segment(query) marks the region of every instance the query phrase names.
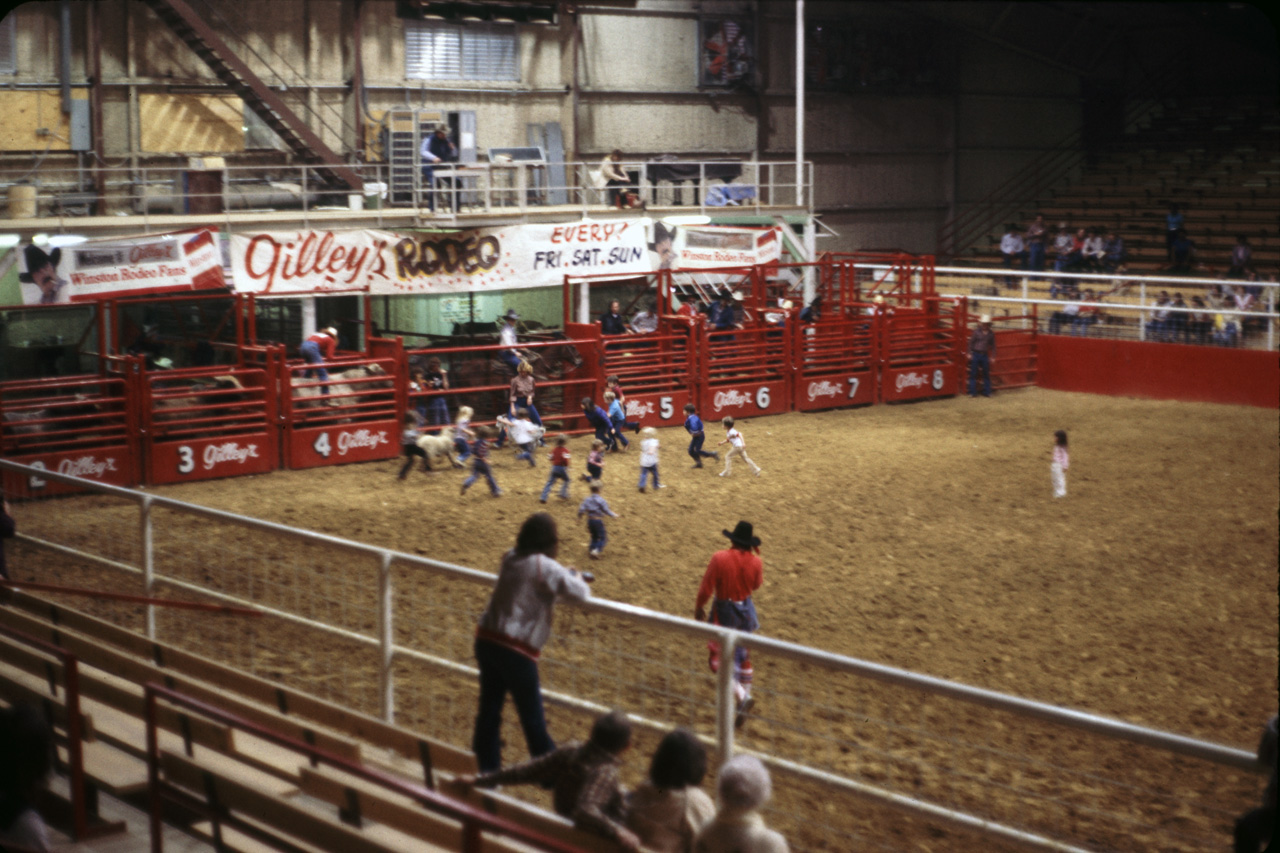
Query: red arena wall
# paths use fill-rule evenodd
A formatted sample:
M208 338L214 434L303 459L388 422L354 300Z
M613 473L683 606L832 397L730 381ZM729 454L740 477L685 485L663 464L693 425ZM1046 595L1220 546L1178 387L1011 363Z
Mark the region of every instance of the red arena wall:
M1100 340L1054 335L1038 336L1038 385L1045 388L1108 395L1252 405L1280 409L1280 353L1200 346Z

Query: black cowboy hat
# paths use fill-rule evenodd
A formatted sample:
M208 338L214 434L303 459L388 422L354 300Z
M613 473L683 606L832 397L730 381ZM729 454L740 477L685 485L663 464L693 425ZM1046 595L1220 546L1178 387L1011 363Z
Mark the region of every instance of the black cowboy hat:
M760 546L761 540L753 535L753 526L750 522L744 521L739 521L732 533L727 530L722 530L722 534L728 538L735 545L744 548L754 548Z
M21 282L32 283L33 279L32 273L47 264L51 264L55 269L61 261L61 248L54 248L52 252L47 254L39 247L33 244L26 246L23 250L26 262L27 271L20 273L19 278Z

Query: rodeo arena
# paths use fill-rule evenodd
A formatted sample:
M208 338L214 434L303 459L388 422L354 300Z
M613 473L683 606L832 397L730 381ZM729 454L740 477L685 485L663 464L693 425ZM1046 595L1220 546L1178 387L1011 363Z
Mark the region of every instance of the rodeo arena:
M1142 40L1153 15L1125 4L1002 4L1010 25L982 22L978 4L780 2L291 0L255 5L225 0L29 3L0 21L0 76L12 127L0 132L0 182L10 202L0 235L0 851L883 851L1246 851L1275 850L1280 474L1280 138L1275 45L1251 46L1271 94L1215 97L1220 52L1243 30L1226 3L1167 6L1187 31L1204 15L1204 55L1170 52L1178 77L1155 74L1097 115L1088 95L1110 47L1084 69L1011 33L1067 29L1062 9ZM922 130L934 102L993 127L1031 98L1045 126L987 151L973 129ZM926 159L901 172L885 163L938 143L953 183L917 204ZM627 52L655 76L611 70Z

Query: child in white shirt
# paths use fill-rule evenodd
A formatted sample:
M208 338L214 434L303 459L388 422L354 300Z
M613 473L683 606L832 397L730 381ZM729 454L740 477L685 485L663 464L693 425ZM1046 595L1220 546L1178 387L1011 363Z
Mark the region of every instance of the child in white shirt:
M723 445L727 443L731 445L730 449L725 455L725 464L724 469L718 476L725 477L730 475L732 460L736 457L740 458L750 466L757 477L761 475L762 469L748 457L745 451L745 441L740 431L734 428L734 417L727 416L721 421L726 431L726 438L716 446Z
M656 436L656 430L652 427L646 427L643 431L644 438L641 442L639 491L644 494L648 475L652 475L654 489L666 488L659 483L658 461L659 457L659 441Z
M536 442L540 436L539 428L529 419L529 414L527 408L518 408L514 419L509 419L500 415L496 420L507 427L511 441L522 450L514 458L527 460L531 467L536 467L535 454Z

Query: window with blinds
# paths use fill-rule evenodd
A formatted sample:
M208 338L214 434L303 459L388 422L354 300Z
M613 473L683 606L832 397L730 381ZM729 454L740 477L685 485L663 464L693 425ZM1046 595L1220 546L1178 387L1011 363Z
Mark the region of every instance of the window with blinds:
M448 79L495 81L519 81L519 75L517 31L514 25L468 23L464 25L432 21L406 20L406 78L431 80Z
M0 23L0 74L16 74L16 15L8 13Z

